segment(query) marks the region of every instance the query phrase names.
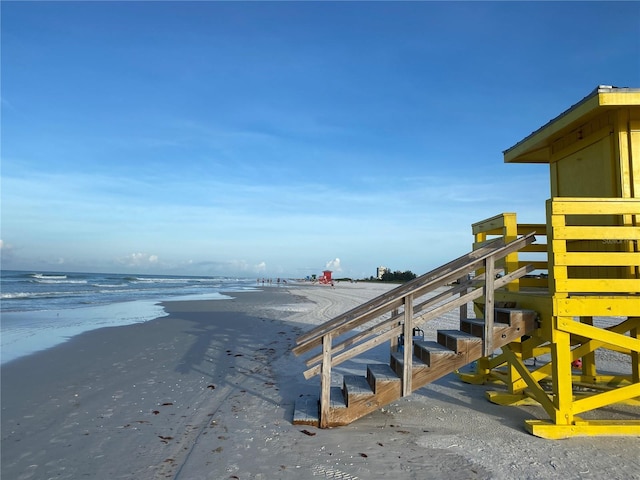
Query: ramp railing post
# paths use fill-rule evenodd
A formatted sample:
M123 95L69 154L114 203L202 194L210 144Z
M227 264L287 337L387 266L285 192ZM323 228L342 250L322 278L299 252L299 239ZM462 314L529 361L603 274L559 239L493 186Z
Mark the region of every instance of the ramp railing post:
M323 354L321 370L321 385L320 408L320 428L328 428L329 424L330 408L331 371L331 365L332 335L330 331L322 337L322 352Z
M403 335L404 339L403 358L403 368L402 391L402 395L405 396L410 395L412 391L412 372L413 336L413 295L408 295L404 297L404 322Z
M468 319L468 304L466 303L459 307L459 320L462 321ZM470 278L470 274L468 274L458 279L458 283L462 284L466 283ZM461 297L469 292L469 288L466 288L459 293Z
M398 336L394 336L390 341L390 348L391 352L397 352L398 348ZM397 317L399 312L397 308L396 308L392 310L392 318L393 318ZM398 322L397 325L401 325L401 322Z
M485 265L485 302L484 321L483 356L488 358L493 352L493 335L495 295L494 287L495 275L495 260L494 256L490 256L484 261Z

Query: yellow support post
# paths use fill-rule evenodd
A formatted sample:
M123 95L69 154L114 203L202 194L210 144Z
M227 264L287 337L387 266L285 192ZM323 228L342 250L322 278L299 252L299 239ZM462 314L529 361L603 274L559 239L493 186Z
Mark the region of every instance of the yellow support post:
M591 350L591 351L583 355L581 358L579 357L573 360L575 361L579 359L582 361L581 371L583 377L591 378L595 378L597 374L596 367L595 350ZM582 323L593 326L593 317L589 316L580 317Z
M640 383L640 352L636 351L631 353L632 373L632 382L636 383ZM635 327L630 330L630 336L636 340L640 340L640 327ZM640 317L633 317L637 324L640 324Z
M551 339L552 345L551 351L552 359L552 386L553 390L555 411L552 419L556 425L567 425L573 422L572 402L573 398L571 365L572 359L570 340L570 334L562 331L557 328L557 322L566 321L572 321L572 318L562 317L556 317L553 321L555 325L553 330Z

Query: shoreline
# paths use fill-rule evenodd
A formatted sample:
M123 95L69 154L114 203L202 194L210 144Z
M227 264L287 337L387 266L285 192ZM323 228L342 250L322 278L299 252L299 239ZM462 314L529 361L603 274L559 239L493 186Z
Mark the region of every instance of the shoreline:
M549 442L524 432L523 419L541 417L541 409L534 407L500 407L483 398L488 386L465 385L452 374L346 427L324 430L291 425L294 400L301 395L318 393L319 381L303 379L304 359L293 356L290 351L298 334L383 292L382 285L339 285L334 289L319 286L273 287L259 291L235 293L230 300L197 300L162 302L169 315L149 322L89 331L57 346L2 366L2 478L21 480L45 478L216 479L388 478L489 479L562 479L640 478L640 437L575 438ZM362 367L356 361L339 366L346 372ZM362 361L375 360L387 354L381 349Z
M77 336L90 331L149 322L169 315L163 307L165 303L189 301L228 301L237 293L250 293L261 289L254 288L241 290L225 290L224 293L218 292L209 293L187 294L164 300L129 300L93 305L82 305L77 307L45 310L2 311L2 328L0 358L0 364L2 365L51 348L71 340ZM25 335L25 329L31 329L30 335ZM44 336L41 332L51 332Z

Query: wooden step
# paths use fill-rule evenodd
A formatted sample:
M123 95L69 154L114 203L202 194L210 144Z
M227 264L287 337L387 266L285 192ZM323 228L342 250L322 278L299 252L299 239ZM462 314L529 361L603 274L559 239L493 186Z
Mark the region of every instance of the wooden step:
M431 370L429 366L419 358L414 355L412 358L412 370L411 375L412 377L411 382L414 390L430 382L431 374ZM392 352L390 358L391 367L399 377L402 377L404 366L404 356L402 352Z
M371 364L367 366L367 380L371 388L376 395L397 394L399 397L401 390L401 380L389 365L385 364Z
M482 343L482 339L468 333L457 330L437 330L437 340L439 344L457 353L463 353L467 352L469 348Z
M532 327L527 330L533 329L538 317L537 313L532 310L516 308L495 308L494 322L507 324L513 326L518 323L521 324L525 324Z
M434 367L437 363L449 361L457 356L458 354L452 350L434 341L416 341L414 344L414 355L421 359L424 363L430 367Z
M317 396L304 396L297 399L294 404L293 425L306 425L318 427L320 415L319 408L319 397Z
M412 373L412 389L416 390L450 373L472 361L480 357L481 347L481 342L478 343L478 352L474 352L477 356L469 361L468 353L456 353L435 342L420 342L425 344L413 351L428 349L432 366L427 365L424 361L414 355L412 359L413 370ZM403 372L404 360L403 355L396 352L391 355L392 366L400 377Z
M484 338L484 326L485 324L484 319L463 319L460 323L460 330L464 332L480 338ZM511 328L510 324L494 322L494 338L496 333L500 332L500 333Z
M347 407L351 406L356 402L368 399L374 395L374 392L368 382L366 377L358 375L343 375L343 392Z
M413 377L412 382L420 381L420 377L425 375L425 372L429 371L429 366L419 358L414 355L412 358L412 362L413 370L412 375ZM404 364L404 356L402 352L392 352L390 356L390 367L395 372L398 377L402 377Z
M538 327L537 318L526 318L522 320L514 321L512 326L507 325L502 323L494 324L493 337L493 347L497 349L507 344L518 340L522 337L530 333ZM479 338L484 336L484 319L477 319L475 320L465 320L461 321L461 330L477 334Z
M363 376L353 375L345 375L343 378L343 388L333 387L331 391L331 405L328 422L329 426L340 426L349 424L355 420L399 398L401 393L399 378L396 376L397 381L388 381L385 383L396 385L398 388L386 388L380 387L380 393L374 393L367 378ZM382 370L378 367L374 367L373 376L376 370ZM381 379L381 386L384 381Z

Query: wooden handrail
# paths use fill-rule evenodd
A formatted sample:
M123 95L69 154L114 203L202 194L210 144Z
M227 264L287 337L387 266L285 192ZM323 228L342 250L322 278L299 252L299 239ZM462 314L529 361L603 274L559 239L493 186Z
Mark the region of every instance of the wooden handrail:
M404 327L397 325L398 319L405 315L399 314L376 325L332 347L332 353L340 352L353 345L351 350L333 357L331 365L336 366L402 333ZM477 288L459 297L453 297L445 303L414 318L413 325L419 325L436 318L447 312L457 308L484 295L483 288ZM518 270L495 280L493 288L502 288L514 279L533 270L531 266L525 266ZM307 380L322 372L320 363L324 357L321 353L306 361L307 366L315 365L303 373ZM373 337L365 342L361 341L369 337ZM426 301L425 303L433 304L433 302Z
M321 345L326 334L331 333L334 338L364 324L371 320L402 306L407 295L414 295L416 298L447 284L454 282L461 277L478 269L490 257L501 258L533 242L535 238L533 232L506 245L503 238L495 239L482 248L471 252L396 288L317 327L304 334L297 339L298 345L292 350L295 355L300 355Z
M332 351L336 353L356 344L361 340L372 334L382 331L400 320L404 315L404 313L399 313L394 309L389 320L373 326L346 340L332 347ZM476 278L472 280L468 280L434 297L432 297L421 303L413 306L414 313L418 313L433 306L443 301L452 296L457 295L471 287L478 286L484 277L483 275L481 278ZM319 354L308 359L305 363L309 366L314 364L321 360L321 355Z
M321 337L326 332L330 331L354 318L358 318L366 313L383 309L395 300L404 296L422 286L429 285L440 280L442 276L448 273L447 278L456 276L451 272L457 272L462 267L466 266L470 259L484 259L498 247L504 247L504 239L498 238L489 242L482 248L469 253L391 290L384 294L346 312L298 337L297 341L298 347L294 348L294 353L299 354L301 346L314 339Z
M322 373L324 368L328 369L364 352L398 335L418 322L423 323L482 296L487 292L481 287L482 277L466 281L458 285L451 286L449 290L418 304L413 301L472 272L488 261L493 262L532 243L535 239L533 232L505 245L503 238L497 239L481 249L469 253L412 281L398 287L315 328L298 339L299 345L292 350L297 356L323 344L322 352L307 361L307 366L316 365L304 372L306 378ZM391 314L390 318L381 319L378 323L336 345L326 345L326 342L386 314ZM493 289L501 288L532 270L532 266L526 266L497 279L493 279ZM403 326L397 324L404 318ZM466 291L472 287L471 293ZM436 306L440 301L444 304Z

